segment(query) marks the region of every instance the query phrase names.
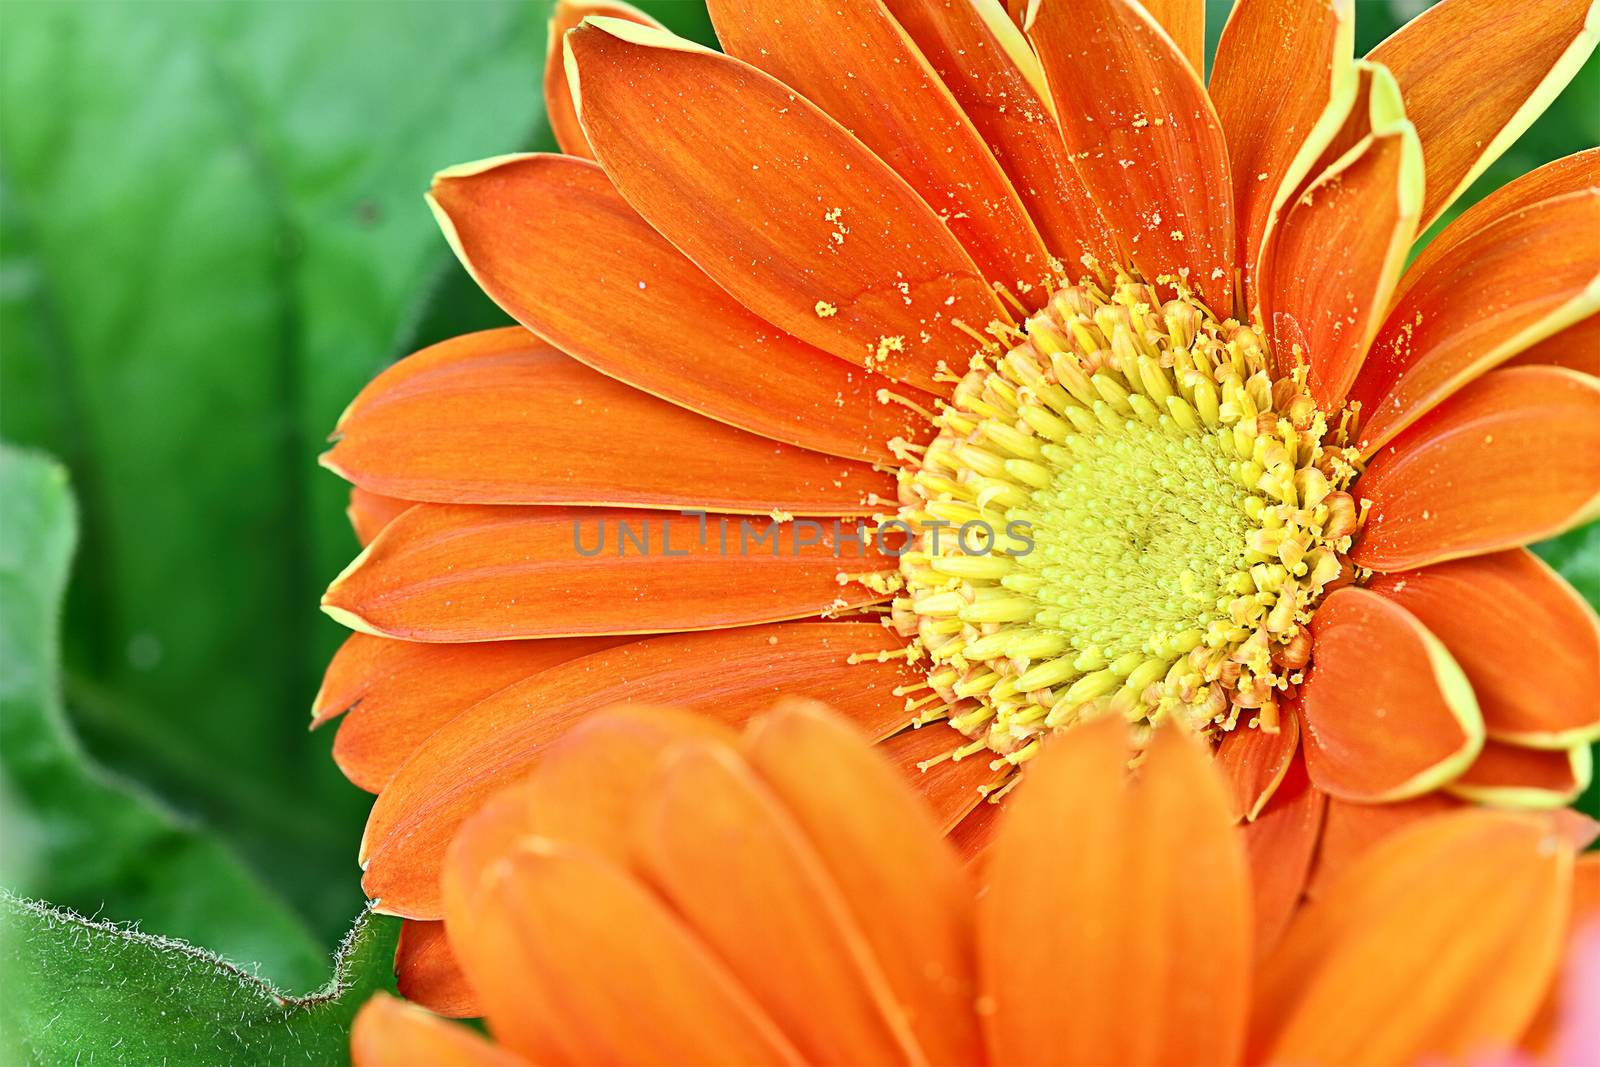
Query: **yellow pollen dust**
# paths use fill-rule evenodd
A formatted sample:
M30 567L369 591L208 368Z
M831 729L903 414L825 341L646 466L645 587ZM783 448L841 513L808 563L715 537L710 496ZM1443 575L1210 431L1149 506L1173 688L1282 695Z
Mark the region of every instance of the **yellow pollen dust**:
M1277 730L1277 704L1299 681L1310 652L1309 614L1326 590L1352 576L1345 556L1357 527L1351 455L1317 410L1300 371L1274 380L1259 330L1216 316L1179 286L1177 298L1161 301L1154 286L1121 273L1108 288L1091 282L1058 290L1043 310L1028 319L1022 344L978 357L934 420L938 435L901 473L899 519L915 532L912 546L899 560L905 590L893 603L892 620L927 665L936 702L918 701L921 722L943 717L971 740L954 758L988 751L999 769L1029 759L1046 733L1109 712L1149 725L1173 714L1207 734L1244 727Z

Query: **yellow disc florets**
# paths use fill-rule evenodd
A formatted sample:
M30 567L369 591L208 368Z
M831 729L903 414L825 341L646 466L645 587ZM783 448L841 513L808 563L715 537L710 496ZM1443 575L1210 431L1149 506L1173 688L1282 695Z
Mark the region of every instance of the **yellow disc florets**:
M1320 595L1350 573L1343 556L1358 525L1354 501L1344 490L1356 473L1296 372L1275 380L1259 330L1217 317L1186 293L1163 303L1149 284L1122 275L1109 288L1089 283L1060 290L1026 325L1022 344L979 356L935 419L938 435L902 472L900 520L915 531L914 546L899 559L905 589L894 605L894 622L929 662L930 681L953 725L973 741L958 756L988 749L1014 764L1033 754L1041 734L1108 711L1145 723L1178 714L1202 731L1276 727L1278 696L1296 683L1309 653L1308 618Z

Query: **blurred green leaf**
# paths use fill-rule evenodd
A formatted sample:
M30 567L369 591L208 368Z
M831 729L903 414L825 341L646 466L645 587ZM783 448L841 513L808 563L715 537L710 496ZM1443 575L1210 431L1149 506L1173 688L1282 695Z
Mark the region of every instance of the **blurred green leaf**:
M367 912L357 922L335 955L333 977L322 990L304 997L290 996L212 954L187 945L5 895L0 897L0 974L7 992L0 1004L0 1056L10 1065L133 1064L209 1067L220 1064L329 1065L348 1062L348 1031L355 1012L375 991L393 988L388 978L400 921Z
M4 336L5 437L58 454L71 470L83 512L82 549L68 604L65 656L68 711L94 756L220 832L332 942L360 902L354 852L367 799L345 783L328 758L329 735L303 729L321 669L343 632L316 609L321 589L352 555L342 484L314 462L339 411L376 371L399 354L421 298L451 258L420 198L433 172L450 163L520 149L540 136L545 4L519 0L288 4L263 0L117 3L7 1L0 43L0 326ZM456 301L489 321L506 321L480 295L461 288Z
M262 886L230 852L183 823L156 802L108 779L88 761L66 724L58 698L57 640L60 606L76 531L65 470L48 460L0 446L0 666L0 839L0 883L21 894L48 898L79 909L139 919L150 930L203 943L232 958L259 962L265 973L281 981L309 986L325 977L326 955L283 901Z

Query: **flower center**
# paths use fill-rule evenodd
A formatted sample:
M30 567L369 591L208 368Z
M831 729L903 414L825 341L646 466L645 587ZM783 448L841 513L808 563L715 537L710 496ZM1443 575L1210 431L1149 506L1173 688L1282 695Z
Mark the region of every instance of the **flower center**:
M1351 575L1343 555L1358 524L1354 502L1345 489L1357 473L1305 388L1303 372L1273 380L1259 331L1216 316L1185 292L1163 303L1147 283L1120 274L1108 288L1090 282L1061 290L1014 335L1016 347L979 354L935 419L938 434L925 450L907 449L898 519L914 530L914 543L899 561L905 589L892 608L895 625L929 661L929 685L951 724L972 741L955 758L987 749L1015 765L1035 753L1042 734L1112 711L1146 724L1176 713L1211 734L1244 726L1276 730L1279 697L1296 684L1310 652L1309 613L1330 585Z

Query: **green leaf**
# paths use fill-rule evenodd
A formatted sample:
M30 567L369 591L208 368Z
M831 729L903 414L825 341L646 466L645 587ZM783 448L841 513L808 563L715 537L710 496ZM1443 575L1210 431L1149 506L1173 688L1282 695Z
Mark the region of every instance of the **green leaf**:
M65 471L53 462L0 446L0 648L0 839L0 882L15 892L49 898L83 910L138 918L147 929L207 944L233 958L259 962L266 973L287 982L310 985L325 976L326 955L283 901L261 885L233 855L149 799L111 781L87 759L65 722L58 698L57 632L60 604L73 547L75 522Z
M390 967L400 924L398 920L364 912L337 951L332 981L308 996L292 996L212 954L186 944L0 894L0 976L7 993L0 1001L0 1058L13 1065L127 1064L211 1067L218 1064L329 1065L348 1062L348 1032L353 1015L374 992L391 988Z
M0 381L8 440L49 450L68 465L82 508L82 545L67 607L64 655L68 715L97 759L220 834L311 921L325 945L337 937L360 902L355 852L368 799L345 782L328 758L331 730L308 735L305 718L328 656L345 634L316 610L320 592L353 554L343 483L315 466L337 415L373 373L401 354L421 296L453 262L420 196L439 167L525 147L539 137L546 5L528 0L445 0L296 4L265 0L109 3L7 0L0 42ZM493 323L506 319L465 287L460 297ZM97 829L60 827L81 843Z

